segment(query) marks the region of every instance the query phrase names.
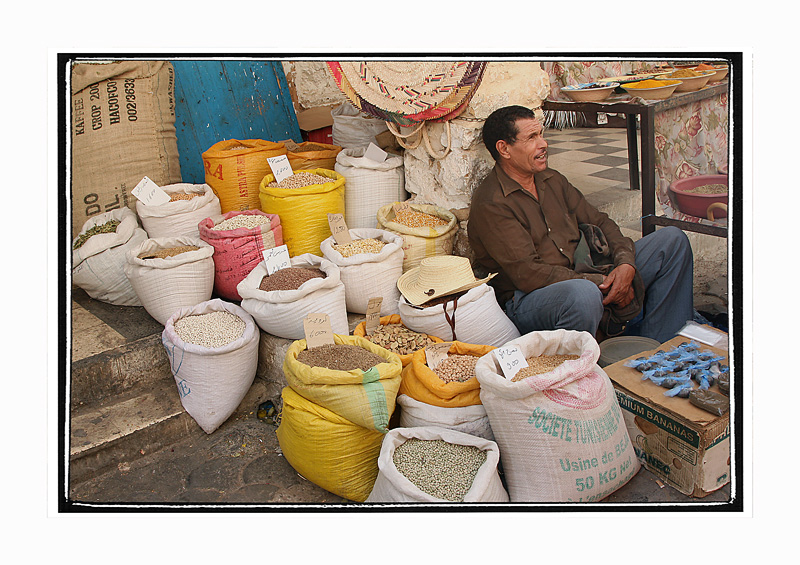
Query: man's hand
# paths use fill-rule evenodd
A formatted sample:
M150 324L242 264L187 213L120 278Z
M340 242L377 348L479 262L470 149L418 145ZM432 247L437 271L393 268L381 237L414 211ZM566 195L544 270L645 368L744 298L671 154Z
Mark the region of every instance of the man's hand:
M621 264L609 273L604 279L603 283L599 285L600 290L604 293L603 305L615 304L621 307L627 306L634 299L634 291L632 283L636 271L632 265L626 264Z

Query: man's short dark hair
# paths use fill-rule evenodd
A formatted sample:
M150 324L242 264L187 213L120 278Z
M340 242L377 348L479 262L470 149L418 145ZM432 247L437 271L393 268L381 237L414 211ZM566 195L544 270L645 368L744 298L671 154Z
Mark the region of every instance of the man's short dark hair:
M497 141L503 140L510 144L514 142L518 133L518 129L515 122L520 119L536 119L535 113L531 109L517 105L513 105L500 108L491 113L485 122L482 131L483 142L495 161L499 161L499 154L496 148Z

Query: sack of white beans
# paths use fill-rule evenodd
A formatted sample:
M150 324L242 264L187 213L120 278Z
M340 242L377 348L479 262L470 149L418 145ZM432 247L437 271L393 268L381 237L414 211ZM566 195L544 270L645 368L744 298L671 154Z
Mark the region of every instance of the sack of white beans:
M136 206L136 211L149 238L174 237L184 236L199 237L198 225L203 219L221 214L220 201L209 185L203 184L178 183L160 187L171 197L170 201L160 205L147 205L137 199Z
M414 502L455 503L486 502L505 503L509 501L509 496L502 484L498 471L500 456L498 445L493 441L456 431L432 426L408 428L396 428L388 432L383 440L378 461L378 475L366 503L395 502Z
M265 213L259 210L252 209L243 211L234 211L201 220L198 226L200 238L214 247L215 281L215 291L222 298L238 301L242 298L237 291L237 286L259 263L264 261L263 251L283 244L283 236L281 220L277 215Z
M402 295L398 303L399 312L405 325L412 330L437 336L446 340L452 339L467 343L487 345L496 347L520 336L519 331L498 304L493 287L485 283L471 289L454 301L448 301L443 304L427 307L412 306Z
M257 368L260 333L252 317L237 305L218 299L213 299L193 306L181 308L168 319L161 335L183 406L189 414L207 434L212 433L231 416L242 401L253 383Z
M214 248L197 237L183 236L179 237L150 238L128 252L124 271L140 301L149 314L163 326L174 312L184 307L192 306L211 299L214 282L214 265L213 258Z
M600 353L599 347L593 336L586 332L555 330L531 332L502 346L518 346L528 363L523 373L507 379L494 355L485 355L476 364L476 374L481 386L481 400L487 412L495 439L500 447L507 488L512 502L595 502L603 499L628 482L640 469L611 381L597 363Z
M310 313L326 313L329 317L333 334L349 334L344 284L340 281L340 269L325 258L308 253L290 258L290 266L309 269L319 269L325 274L325 278L313 278L302 283L297 289L264 291L260 289L262 281L268 274L266 263L262 261L237 285L237 293L242 297L241 306L253 317L260 328L269 334L287 339L303 339L305 335L303 320Z
M450 429L471 435L494 441L491 427L486 410L481 404L461 407L444 407L427 404L404 394L397 396L397 403L400 408L399 426L405 428L433 426L441 428Z
M365 314L370 299L374 297L382 297L380 315L384 316L398 313L397 303L400 297L397 281L403 270L403 238L396 234L383 230L364 228L349 230L352 242L345 245L337 245L332 235L320 244L322 255L340 268L340 276L345 288L347 312Z
M124 271L127 253L147 239L147 234L139 225L136 213L129 208L120 208L91 217L85 222L79 235L73 240L72 261L72 282L87 292L90 297L111 304L125 306L142 306L140 301ZM102 232L86 237L90 233L117 222L115 230Z

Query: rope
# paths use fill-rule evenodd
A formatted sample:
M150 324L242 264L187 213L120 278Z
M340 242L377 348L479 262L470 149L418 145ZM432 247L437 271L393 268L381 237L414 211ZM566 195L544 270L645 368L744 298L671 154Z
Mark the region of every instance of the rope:
M395 137L400 145L406 149L417 149L423 141L428 152L434 159L440 160L446 157L449 153L451 149L451 127L449 121L445 121L447 134L447 145L442 153L437 153L433 148L431 144L427 129L427 121L421 122L417 128L408 134L401 134L392 122L386 121L387 128ZM404 140L418 134L420 134L416 141L407 143Z

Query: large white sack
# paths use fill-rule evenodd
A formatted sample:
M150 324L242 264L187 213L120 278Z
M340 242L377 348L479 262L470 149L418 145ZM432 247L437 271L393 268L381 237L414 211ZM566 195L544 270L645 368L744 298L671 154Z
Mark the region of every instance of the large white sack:
M381 163L365 157L366 147L359 148L346 148L339 152L336 158L335 171L346 178L345 203L345 219L349 228L375 228L377 224L377 211L385 205L404 201L408 198L405 189L405 177L402 156L390 154Z
M477 447L487 453L487 459L479 469L469 490L464 497L464 503L477 502L489 502L504 503L509 501L509 496L504 488L497 469L500 457L499 449L495 442L453 430L430 426L410 428L396 428L388 432L383 440L378 461L378 474L372 491L366 501L367 503L390 502L433 502L454 504L454 502L436 498L424 492L398 471L392 459L396 448L412 438L427 440L435 440L440 439L451 444Z
M371 228L349 229L351 239L376 239L387 243L379 253L367 253L345 257L334 248L335 242L333 235L323 241L319 247L324 257L339 267L341 280L344 284L347 312L366 314L369 299L375 297L382 297L380 316L398 314L398 301L401 296L396 282L402 274L404 257L402 236L388 231Z
M305 338L303 319L310 313L326 313L329 317L333 334L349 335L344 284L340 281L340 272L337 266L323 257L307 253L290 258L291 267L318 268L326 274L326 278L315 278L307 281L295 290L262 291L259 287L264 276L268 274L265 262L261 262L237 286L237 291L242 298L241 305L254 319L260 328L274 336L296 340Z
M182 236L180 237L150 238L128 251L124 271L143 306L152 317L163 325L177 311L184 307L193 306L211 299L214 285L214 274L213 247L197 237ZM198 250L184 252L170 257L146 259L139 258L141 254L180 246L196 246Z
M136 213L129 208L121 208L93 216L85 222L80 232L73 241L73 245L80 235L92 228L112 220L121 221L114 233L103 233L94 235L87 239L82 246L72 251L72 282L87 292L90 297L103 302L124 306L141 306L141 302L124 272L127 252L147 239L147 234L139 225Z
M398 303L399 312L405 326L417 332L438 336L442 339L480 345L487 345L497 347L520 336L520 332L497 303L493 287L485 283L469 290L455 302L450 301L445 304L422 308L412 306L402 295Z
M371 143L378 144L376 136L389 130L386 122L362 112L349 102L344 102L330 111L333 120L332 129L332 143L343 148L360 147L366 147Z
M525 358L541 355L579 355L579 359L566 361L551 371L514 382L506 378L494 354L484 355L476 365L476 375L481 387L481 401L487 412L495 439L500 448L503 470L511 502L596 502L611 494L630 480L640 468L610 379L597 364L600 352L598 344L588 332L555 330L529 333L507 343L504 347L518 346Z
M161 187L165 192L171 196L175 194L195 194L199 195L187 200L178 200L159 205L145 205L142 201L136 200L136 211L149 238L189 236L194 238L199 237L198 225L203 219L221 214L221 202L208 184L177 183Z
M405 394L397 396L397 403L400 407L400 414L399 425L404 428L423 427L431 426L449 429L490 440L494 440L488 416L484 407L480 404L461 407L443 407L431 405L417 400Z
M237 305L218 299L213 299L191 307L182 308L167 320L162 335L162 343L166 350L172 372L180 395L181 403L188 413L206 433L210 434L230 417L242 401L253 383L257 368L260 333L252 317ZM226 310L245 321L245 330L241 337L219 348L210 348L183 341L173 327L176 321L186 316L199 315Z

